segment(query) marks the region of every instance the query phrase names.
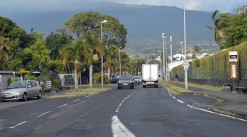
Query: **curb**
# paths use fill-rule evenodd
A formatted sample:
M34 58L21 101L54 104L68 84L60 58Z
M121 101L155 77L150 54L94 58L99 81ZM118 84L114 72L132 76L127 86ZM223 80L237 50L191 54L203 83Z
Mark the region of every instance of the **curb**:
M210 97L215 99L217 100L219 100L211 107L206 108L211 111L223 114L225 111L226 115L233 116L240 118L247 119L247 113L241 112L235 110L231 110L223 108L221 105L221 104L227 100L223 98L215 95L203 93L196 93L196 91L186 93L177 91L178 90L172 89L174 90L180 94L187 95L192 95L203 96L209 98L210 98ZM218 101L221 100L224 101L222 102ZM172 84L175 86L178 86L176 85ZM215 111L218 110L220 111Z

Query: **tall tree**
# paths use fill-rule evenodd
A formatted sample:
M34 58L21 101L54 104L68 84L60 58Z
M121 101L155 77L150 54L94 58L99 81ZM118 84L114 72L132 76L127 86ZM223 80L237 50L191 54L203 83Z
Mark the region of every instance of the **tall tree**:
M90 87L92 87L92 83L93 71L93 65L94 61L98 61L96 60L98 59L94 60L93 61L93 57L95 54L98 58L100 53L100 55L103 55L104 51L104 48L102 42L97 38L95 38L95 36L91 34L87 34L89 35L85 35L84 37L86 41L86 42L90 47L89 46L89 51L91 55L92 56L88 58L88 65L90 65L89 70L89 79Z
M8 54L10 46L9 43L9 38L6 38L2 36L0 36L0 70L7 70L8 68L8 56L9 56Z
M218 16L219 11L217 10L213 12L211 17L213 21L214 25L213 27L208 26L209 29L214 30L214 32L215 42L219 45L222 50L223 48L223 43L222 45L223 36L223 32L221 26L219 24L220 19L219 18L219 14Z
M86 43L85 39L81 38L80 38L73 40L70 44L62 48L60 52L62 62L65 67L66 65L66 64L70 63L74 64L74 74L75 88L78 88L78 77L81 73L85 66L89 62L90 62L91 57L90 46Z
M58 59L59 57L59 49L68 44L72 41L72 36L67 34L65 29L60 29L55 32L51 32L46 38L45 43L46 41L46 47L50 50L51 50L50 58L53 60Z
M106 46L105 49L105 60L106 58L105 64L108 68L108 78L110 78L111 70L114 60L114 59L117 60L118 60L117 54L118 50L117 46L113 45L111 46Z
M92 12L87 12L76 14L69 20L65 22L65 26L77 37L82 37L87 34L89 33L94 35L99 38L101 37L101 23L105 18L107 21L107 23L103 25L103 43L107 45L116 45L120 47L124 48L126 43L126 38L127 30L124 26L124 25L120 23L117 19L111 16L103 15L97 12L96 12L90 11Z

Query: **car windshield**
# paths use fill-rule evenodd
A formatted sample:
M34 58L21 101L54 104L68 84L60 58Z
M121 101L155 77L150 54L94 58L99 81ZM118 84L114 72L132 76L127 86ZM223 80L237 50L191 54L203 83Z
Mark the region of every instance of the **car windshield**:
M26 81L15 81L17 82L12 82L8 87L7 89L11 89L22 88L26 88Z
M122 76L121 75L120 80L132 80L132 77L128 76Z
M139 76L135 76L132 78L137 79L141 79L141 77Z

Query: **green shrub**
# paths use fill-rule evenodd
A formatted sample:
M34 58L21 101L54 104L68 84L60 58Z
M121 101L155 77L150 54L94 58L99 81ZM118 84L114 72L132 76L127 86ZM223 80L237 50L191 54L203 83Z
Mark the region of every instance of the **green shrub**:
M101 83L101 73L94 73L93 76L93 83L97 84ZM104 84L109 84L111 81L111 79L106 76L103 77Z
M16 77L9 77L7 81L8 85L11 83L15 81L18 81L18 78Z

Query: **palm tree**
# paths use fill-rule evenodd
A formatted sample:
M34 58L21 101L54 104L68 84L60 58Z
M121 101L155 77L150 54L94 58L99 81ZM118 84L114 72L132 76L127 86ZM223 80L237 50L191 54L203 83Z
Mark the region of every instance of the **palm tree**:
M89 74L90 87L92 87L92 83L93 71L93 64L94 60L93 59L93 55L97 55L98 57L98 53L102 55L103 53L103 49L104 49L102 45L102 44L98 38L95 38L95 36L91 34L89 34L85 36L86 43L90 46L89 50L90 50L91 57L89 57L88 62L89 60L88 65L90 65Z
M118 47L114 45L110 46L106 46L105 49L105 59L106 59L105 63L108 68L108 78L110 78L111 71L112 65L114 61L115 58L115 60L118 59L116 56L117 55Z
M215 42L220 46L221 50L223 47L222 43L223 39L223 31L221 26L219 22L220 22L220 18L218 17L217 16L219 12L218 10L217 10L213 12L211 17L213 21L214 25L214 27L212 27L208 26L209 29L214 30L214 32Z
M90 63L91 55L90 46L86 43L85 39L81 38L79 38L74 40L70 43L70 44L61 49L60 53L61 55L61 59L64 66L65 66L69 63L73 63L74 65L74 77L75 87L77 90L78 86L78 74L82 74L81 73L85 66L89 61Z

